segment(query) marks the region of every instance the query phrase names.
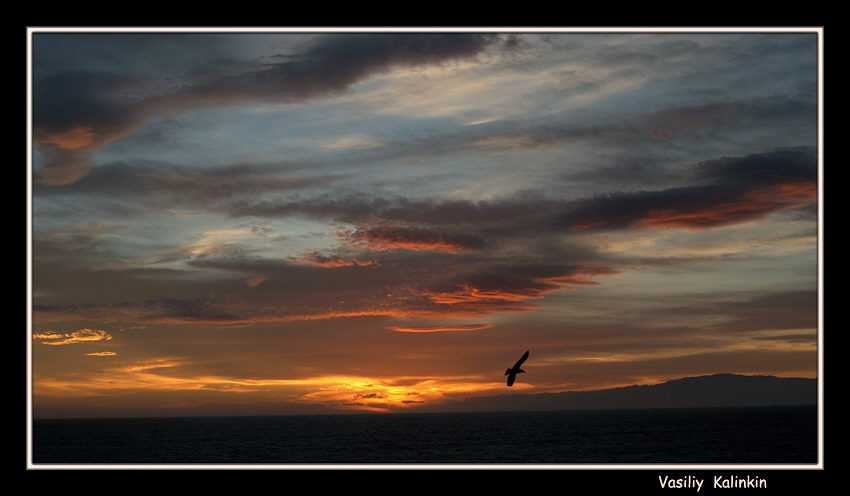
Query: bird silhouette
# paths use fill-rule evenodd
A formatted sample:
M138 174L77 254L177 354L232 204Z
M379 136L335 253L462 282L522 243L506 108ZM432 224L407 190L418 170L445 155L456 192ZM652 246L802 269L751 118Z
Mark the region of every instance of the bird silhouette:
M519 367L525 362L529 355L529 351L526 351L522 356L513 366L505 371L505 375L508 375L507 382L507 386L511 387L514 383L516 378L516 374L521 373L527 372L523 370Z

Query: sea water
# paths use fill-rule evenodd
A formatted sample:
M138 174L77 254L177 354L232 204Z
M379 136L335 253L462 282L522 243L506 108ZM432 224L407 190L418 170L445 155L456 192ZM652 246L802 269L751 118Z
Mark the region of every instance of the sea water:
M529 412L356 414L300 416L67 419L34 419L32 426L33 464L396 464L737 464L812 464L818 462L817 409L813 406L706 408Z

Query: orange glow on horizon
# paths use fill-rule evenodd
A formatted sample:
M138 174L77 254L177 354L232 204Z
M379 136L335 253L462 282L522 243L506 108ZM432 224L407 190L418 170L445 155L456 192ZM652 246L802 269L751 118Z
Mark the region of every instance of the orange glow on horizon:
M36 376L34 395L55 398L114 397L137 393L192 391L249 395L258 399L327 407L333 409L375 411L387 411L443 402L457 395L495 391L503 387L500 381L484 381L478 376L438 376L378 378L350 375L321 375L294 379L258 378L233 378L209 375L186 374L184 368L191 364L179 358L161 358L105 368L97 372L84 373L71 373L62 377Z

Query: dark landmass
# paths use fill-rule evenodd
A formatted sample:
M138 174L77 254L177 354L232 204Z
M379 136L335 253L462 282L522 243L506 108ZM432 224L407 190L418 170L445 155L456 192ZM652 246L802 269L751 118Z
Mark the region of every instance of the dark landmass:
M706 376L683 378L656 385L640 385L593 391L572 391L556 393L512 394L475 398L444 404L437 409L429 407L428 411L535 411L558 410L671 408L738 407L749 406L816 405L818 400L818 384L816 379L798 378L782 378L771 376L750 376L730 374L717 374Z

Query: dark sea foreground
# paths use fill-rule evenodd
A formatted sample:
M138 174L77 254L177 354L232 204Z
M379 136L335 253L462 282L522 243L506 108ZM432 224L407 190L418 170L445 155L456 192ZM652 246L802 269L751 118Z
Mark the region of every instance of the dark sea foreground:
M555 412L518 412L232 417L83 419L35 419L33 423L33 464L469 464L817 464L817 411L815 406L768 407L565 411Z

